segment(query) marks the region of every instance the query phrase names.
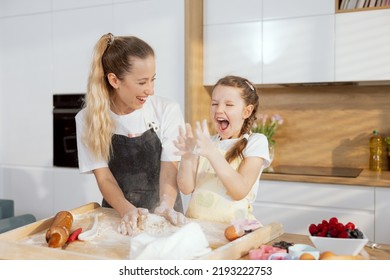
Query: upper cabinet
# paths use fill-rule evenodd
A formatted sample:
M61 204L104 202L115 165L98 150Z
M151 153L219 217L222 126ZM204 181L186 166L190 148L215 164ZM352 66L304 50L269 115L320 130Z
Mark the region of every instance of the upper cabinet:
M330 15L323 15L319 16L311 16L263 21L263 84L288 83L300 83L331 82L334 78L334 17Z
M219 77L230 74L244 76L257 84L310 83L390 80L390 33L387 29L390 24L390 6L356 8L359 2L341 9L341 0L249 0L245 1L233 0L204 0L204 85L213 85Z
M229 23L235 23L253 21L258 21L262 19L262 0L204 0L204 25L224 24ZM233 33L231 37L234 37Z
M212 85L216 83L218 79L226 75L237 75L244 76L254 83L261 83L262 73L261 74L262 62L262 24L261 20L262 10L261 8L262 0L204 0L204 58L203 62L204 68L204 85Z
M367 81L390 80L390 34L389 30L390 22L390 9L381 9L377 10L360 12L342 13L336 15L336 41L335 64L336 66L335 81Z
M280 0L263 0L263 20L271 20L285 18L294 18L307 16L320 15L324 15L333 14L335 6L333 0Z
M226 75L233 75L244 76L252 82L258 84L262 83L262 29L262 22L247 22L249 23L227 24L206 26L204 30L204 85L214 85L218 79Z
M220 77L230 74L244 76L256 84L285 83L326 82L334 80L334 1L330 5L330 0L300 0L294 1L282 0L249 0L245 1L229 0L204 0L204 85L213 85Z
M330 82L334 80L334 2L327 0L298 0L294 1L284 0L263 0L263 72L262 84L299 83Z

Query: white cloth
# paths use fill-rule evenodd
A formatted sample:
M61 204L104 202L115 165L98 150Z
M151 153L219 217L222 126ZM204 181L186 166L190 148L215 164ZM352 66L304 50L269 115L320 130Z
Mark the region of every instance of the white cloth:
M131 239L130 244L130 259L149 260L171 260L175 259L186 260L193 259L205 255L211 251L208 241L200 225L194 222L190 222L182 227L171 235L166 237L159 237L146 233L139 234Z
M161 161L180 161L180 157L174 154L177 150L172 141L177 139L179 126L184 127L184 119L180 107L177 103L165 98L153 95L149 97L142 108L126 115L120 115L110 112L116 123L116 134L124 135L133 134L141 134L150 128L148 123L153 122L159 127L156 132L160 139L162 144L162 148ZM85 108L76 115L77 144L80 173L89 173L93 170L98 168L107 167L108 163L105 161L97 161L82 142L82 135L84 128Z

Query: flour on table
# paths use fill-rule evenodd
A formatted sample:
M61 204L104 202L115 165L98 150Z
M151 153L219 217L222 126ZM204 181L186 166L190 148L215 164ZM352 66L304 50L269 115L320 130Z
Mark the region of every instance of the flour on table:
M112 259L128 259L131 241L131 237L118 232L118 226L121 220L118 214L112 214L112 209L99 208L99 220L97 234L92 240L86 241L77 240L66 245L64 250L71 251L93 256ZM141 233L146 233L153 236L160 237L166 237L170 236L179 230L179 227L173 225L164 218L155 214L149 213L144 221L142 221L142 230L138 229L134 232L134 237ZM188 222L194 222L199 224L207 239L212 250L229 243L224 236L224 230L229 225L194 219L188 219ZM97 211L91 211L80 214L74 214L74 219L72 227L72 232L80 227L85 231L91 228ZM47 243L45 238L46 230L24 237L18 242L35 246L47 247ZM61 250L61 248L56 249Z

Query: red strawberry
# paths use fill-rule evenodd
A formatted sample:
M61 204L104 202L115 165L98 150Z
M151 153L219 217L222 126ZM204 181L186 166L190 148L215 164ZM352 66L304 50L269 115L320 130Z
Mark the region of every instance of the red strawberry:
M327 233L327 232L322 231L318 233L317 236L320 237L326 237Z
M322 225L324 226L328 226L329 224L327 220L322 220Z
M313 235L317 233L318 233L318 229L316 225L315 224L311 224L309 227L309 231L311 235Z
M336 217L332 217L331 219L330 217L329 223L332 224L337 224L338 223L338 219Z
M346 229L347 229L351 231L355 229L355 225L351 222L349 222L345 225Z
M330 236L333 237L338 237L339 231L338 230L334 228L334 229L330 231Z
M340 232L341 232L345 231L346 227L343 225L345 224L339 223L336 225L336 229Z
M342 233L341 231L337 237L340 238L348 238L349 236L347 231L343 231Z

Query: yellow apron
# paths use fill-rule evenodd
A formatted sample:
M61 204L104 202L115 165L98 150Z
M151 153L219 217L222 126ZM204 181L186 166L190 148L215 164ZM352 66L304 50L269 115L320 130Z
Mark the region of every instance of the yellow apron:
M200 156L199 161L198 170L196 178L196 186L189 203L188 209L186 215L191 218L227 223L230 223L235 220L240 219L255 219L252 206L250 202L254 197L253 188L244 199L237 201L232 199L227 193L227 191L218 177L210 163L206 158ZM230 164L235 170L240 165L241 159L237 159Z

